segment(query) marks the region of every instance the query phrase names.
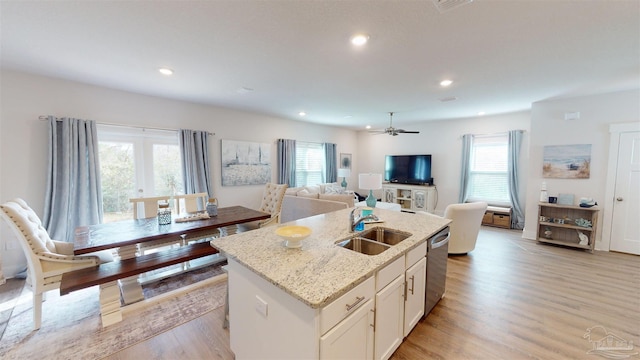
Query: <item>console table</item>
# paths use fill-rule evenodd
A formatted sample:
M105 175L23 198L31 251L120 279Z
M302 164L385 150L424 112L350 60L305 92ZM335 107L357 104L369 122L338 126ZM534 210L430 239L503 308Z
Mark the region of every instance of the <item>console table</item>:
M383 189L383 201L389 203L395 203L401 205L401 211L408 212L425 211L429 213L434 213L435 209L437 195L436 186L413 185L393 183L386 183L382 185Z

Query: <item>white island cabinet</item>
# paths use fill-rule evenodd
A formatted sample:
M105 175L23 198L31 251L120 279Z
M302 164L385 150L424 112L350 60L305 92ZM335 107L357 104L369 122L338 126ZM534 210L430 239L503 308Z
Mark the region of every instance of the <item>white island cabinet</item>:
M373 359L373 314L374 281L372 276L330 304L320 309L314 309L302 303L232 259L229 259L229 300L231 347L238 359L323 359L344 358Z
M211 244L226 254L228 259L229 311L231 348L237 359L388 359L424 313L424 288L426 239L448 225L450 220L434 217L425 217L382 209L373 209L384 224L367 224L366 229L382 226L412 234L408 238L377 255L366 255L337 246L336 242L354 235L348 228L348 218L351 208L298 220L289 224L309 226L313 234L304 240L301 248L290 249L283 246L283 241L274 234L275 227L261 229L213 240Z

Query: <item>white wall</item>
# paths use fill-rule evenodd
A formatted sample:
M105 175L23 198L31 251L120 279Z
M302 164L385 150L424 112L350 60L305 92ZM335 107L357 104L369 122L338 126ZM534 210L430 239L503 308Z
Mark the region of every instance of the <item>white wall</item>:
M220 140L224 139L272 143L273 182L276 180L276 139L284 138L308 141L337 143L337 152L352 153L356 159L356 135L354 131L294 121L248 112L164 99L16 72L2 71L0 77L1 98L0 123L0 172L2 176L0 187L0 203L20 196L26 200L41 217L43 213L47 171L48 132L47 122L37 119L41 115L90 119L100 122L176 129L183 128L208 131L216 134L210 144L214 184L212 188L221 206L240 205L256 208L260 205L262 186L252 186L222 187L220 172ZM26 264L21 251L4 223L0 221L0 241L2 256L2 266L6 276L11 276Z
M371 134L365 131L358 132L358 168L363 172L384 173L384 163L385 155L410 154L432 154L432 176L438 192L438 202L436 206L436 213L442 215L446 206L458 202L461 167L462 149L462 135L467 134L483 134L498 133L516 129L525 130L520 157L522 172L521 194L525 194L528 165L528 152L530 117L530 113L527 111L496 116L486 116L474 118L425 122L417 124L400 124L394 126L409 130L418 130L421 134L403 134L396 136L391 136L384 134Z
M556 196L560 193L574 194L576 205L581 197L594 198L600 205L599 226L595 248L601 250L609 250L608 234L602 234L603 225L602 218L604 207L609 154L609 124L640 122L640 90L635 90L564 99L543 101L532 104L532 108L530 153L526 219L523 237L534 240L536 234L537 212L537 204L540 193L540 186L543 181L547 182L548 196ZM542 161L544 145L570 145L572 144L592 144L590 179L552 179L542 178ZM566 112L580 112L580 120L563 120Z

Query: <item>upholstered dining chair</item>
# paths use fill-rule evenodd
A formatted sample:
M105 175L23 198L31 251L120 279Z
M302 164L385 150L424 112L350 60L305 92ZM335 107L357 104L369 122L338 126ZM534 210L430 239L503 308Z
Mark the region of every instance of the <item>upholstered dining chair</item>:
M59 288L63 273L99 265L100 263L113 260L108 252L102 252L94 256L73 256L73 243L52 240L37 215L27 204L24 200L18 198L0 205L0 215L7 223L14 234L18 239L27 260L27 284L33 292L33 310L34 330L40 329L41 324L43 295L48 291Z
M450 230L450 239L448 251L449 254L466 254L474 249L476 243L482 220L488 204L485 202L471 202L473 203L451 204L445 207L444 218L451 219Z
M252 222L237 225L237 232L242 232L277 224L280 222L280 216L284 195L288 185L286 184L281 184L267 183L264 189L260 208L257 210L271 214L270 218L263 220Z

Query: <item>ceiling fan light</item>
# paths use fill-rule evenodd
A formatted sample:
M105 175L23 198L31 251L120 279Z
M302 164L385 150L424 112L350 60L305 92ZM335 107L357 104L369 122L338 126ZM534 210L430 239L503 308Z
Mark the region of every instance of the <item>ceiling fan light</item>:
M442 87L446 87L450 86L453 82L452 80L445 79L447 80L442 80L440 83L440 84Z

